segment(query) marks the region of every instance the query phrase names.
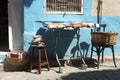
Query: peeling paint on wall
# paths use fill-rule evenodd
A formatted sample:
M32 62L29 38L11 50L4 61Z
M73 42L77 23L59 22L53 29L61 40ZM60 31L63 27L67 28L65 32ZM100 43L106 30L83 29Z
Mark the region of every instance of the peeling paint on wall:
M120 0L100 0L103 2L102 5L102 10L101 8L102 12L102 16L120 16L120 7L119 9L120 5ZM97 16L97 7L98 5L97 4L99 0L92 0L93 5L92 6L92 14L93 16Z

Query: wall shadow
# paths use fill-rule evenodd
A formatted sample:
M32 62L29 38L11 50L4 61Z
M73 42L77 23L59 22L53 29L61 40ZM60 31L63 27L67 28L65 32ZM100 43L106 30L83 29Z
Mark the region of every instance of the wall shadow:
M24 4L26 7L30 7L33 1L34 0L24 0Z
M86 42L81 42L81 43L73 47L71 50L72 57L75 57L76 54L76 57L82 56L80 54L80 50L81 48L81 52L83 57L87 57L90 44L89 44ZM79 45L80 45L80 46L79 47Z
M54 58L55 58L55 54L57 53L59 58L60 58L60 59L64 57L66 52L69 47L70 44L73 39L75 34L75 30L70 31L70 30L57 29L44 31L42 30L44 29L40 28L37 33L38 34L40 34L44 36L45 38L45 43L47 47L47 51L49 56L51 59Z
M65 56L66 52L70 45L72 41L73 40L76 33L76 30L71 30L57 29L47 29L40 27L42 28L38 28L40 29L36 32L36 35L42 35L44 38L44 43L45 41L48 57L50 59L57 59L55 58L56 54L55 56L56 52L58 54L58 58L61 59ZM31 52L31 49L33 48L29 47L29 51ZM44 28L46 25L43 24Z
M81 42L80 44L83 55L83 57L87 57L88 55L88 51L90 46L91 45L86 42Z

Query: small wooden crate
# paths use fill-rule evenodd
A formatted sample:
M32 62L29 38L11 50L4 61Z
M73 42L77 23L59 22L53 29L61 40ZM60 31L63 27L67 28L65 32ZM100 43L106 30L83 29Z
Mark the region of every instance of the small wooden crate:
M12 65L15 66L25 66L27 64L28 60L28 58L13 58L7 57L7 62Z
M93 44L98 45L115 45L117 41L117 39L118 33L104 32L93 32L91 33L92 37L92 40Z

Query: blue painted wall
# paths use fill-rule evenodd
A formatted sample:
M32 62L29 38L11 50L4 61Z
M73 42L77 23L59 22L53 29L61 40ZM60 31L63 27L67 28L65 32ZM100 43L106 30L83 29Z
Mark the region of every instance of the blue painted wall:
M29 50L31 49L29 44L27 43L32 40L33 36L37 34L43 35L45 38L45 42L47 46L47 51L49 55L49 57L53 58L55 57L54 52L55 54L55 49L61 59L64 55L70 55L75 52L75 48L76 42L77 40L73 37L75 37L76 30L71 31L67 30L61 30L60 33L61 33L60 37L61 37L58 41L57 49L55 46L56 37L58 36L59 31L57 30L51 30L45 29L43 23L40 22L43 21L54 21L71 22L75 22L73 21L82 22L89 22L96 23L97 21L97 20L96 16L92 16L92 0L84 0L84 14L80 15L72 15L64 14L66 15L60 14L48 14L44 12L44 0L24 0L24 35L23 33L24 39L24 50ZM120 33L119 29L120 21L120 16L102 16L101 21L101 23L106 23L107 25L106 31L111 31ZM88 49L88 57L90 53L91 42L90 31L92 30L84 28L80 30L80 41L82 48L82 49L86 48L87 51ZM116 45L115 46L115 51L116 55L119 55L120 49L119 50L120 44L120 36L118 36L118 41ZM106 55L111 55L110 49L106 49L105 51ZM70 38L68 39L63 39L65 38Z

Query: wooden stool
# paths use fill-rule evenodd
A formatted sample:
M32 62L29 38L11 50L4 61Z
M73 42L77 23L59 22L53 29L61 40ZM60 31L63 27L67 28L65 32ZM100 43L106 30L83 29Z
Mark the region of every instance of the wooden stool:
M30 60L30 65L29 68L31 73L32 67L34 65L37 65L38 66L39 74L41 74L41 70L42 66L48 65L47 66L48 72L50 67L49 65L48 58L46 50L46 46L32 46L32 54ZM37 57L37 62L38 60L37 64L35 64L34 59L35 61L34 56L34 52L36 48L38 52ZM41 55L41 49L43 49L45 58L45 62L42 62Z

